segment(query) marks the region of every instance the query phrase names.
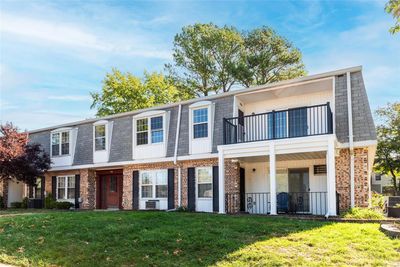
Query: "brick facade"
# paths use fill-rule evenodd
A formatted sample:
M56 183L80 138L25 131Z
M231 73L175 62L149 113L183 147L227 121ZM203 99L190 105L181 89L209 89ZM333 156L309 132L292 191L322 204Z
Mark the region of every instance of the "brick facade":
M0 196L4 197L3 198L3 207L7 207L8 197L8 181L0 181ZM1 207L1 203L0 205Z
M367 207L369 203L368 201L369 197L369 188L368 165L368 148L354 148L354 160L355 182L355 206L360 207ZM340 210L342 211L347 209L351 207L350 184L350 149L341 149L338 156L336 158L336 189L340 196Z

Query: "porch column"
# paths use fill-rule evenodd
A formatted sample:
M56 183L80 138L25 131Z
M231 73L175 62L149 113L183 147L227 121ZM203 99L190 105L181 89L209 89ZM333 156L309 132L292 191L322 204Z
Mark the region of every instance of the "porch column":
M328 141L328 147L326 159L327 167L327 202L328 206L327 208L328 212L327 215L332 216L336 216L336 187L335 166L335 153L334 140L335 139L331 138Z
M218 155L218 169L219 175L218 173L219 193L219 213L225 213L225 176L224 159L224 155L222 150L219 150Z
M277 209L276 204L277 206L276 199L277 201L276 190L276 164L275 151L275 147L273 142L271 142L269 147L269 151L270 171L270 200L271 206L270 215L276 215L277 213Z

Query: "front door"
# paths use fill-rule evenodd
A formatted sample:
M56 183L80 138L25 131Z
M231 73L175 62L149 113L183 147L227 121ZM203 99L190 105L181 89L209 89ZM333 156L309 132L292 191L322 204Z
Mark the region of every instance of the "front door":
M306 213L310 212L310 201L309 190L310 192L309 183L309 168L303 169L289 169L289 173L288 180L290 205L289 209L293 212L302 212Z
M101 177L102 191L102 203L101 208L106 209L116 209L120 207L121 191L122 176L120 175L115 175L111 174L109 175L104 175Z

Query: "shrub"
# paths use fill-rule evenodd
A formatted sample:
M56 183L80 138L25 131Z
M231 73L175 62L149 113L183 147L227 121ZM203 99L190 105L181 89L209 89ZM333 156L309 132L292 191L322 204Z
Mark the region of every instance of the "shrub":
M372 206L373 208L377 208L383 210L384 208L384 196L380 194L376 193L372 193L372 200L371 198Z
M65 201L61 201L63 202L56 202L56 204L55 205L57 209L69 209L74 206L71 202Z
M44 207L46 209L52 209L56 208L56 202L53 198L51 193L48 193L46 197L45 196Z
M12 202L11 205L12 208L17 208L18 209L22 207L22 202Z
M5 208L4 201L4 199L2 195L0 195L0 209L1 209Z
M356 207L349 210L342 215L343 218L362 219L385 219L385 218L382 212L378 210L369 208L362 208Z
M26 197L24 198L23 199L21 203L21 208L26 209L28 208L28 198Z
M188 212L188 208L185 206L180 206L175 210L178 212Z

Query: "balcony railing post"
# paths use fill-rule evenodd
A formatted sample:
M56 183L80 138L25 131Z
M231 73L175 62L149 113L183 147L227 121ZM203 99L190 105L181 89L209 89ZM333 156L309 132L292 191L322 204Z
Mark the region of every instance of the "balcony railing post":
M273 110L272 113L272 139L275 139L275 131L276 127L275 116L275 110Z
M226 136L226 129L227 125L226 121L227 121L224 117L223 119L223 143L224 145L227 144L226 139L227 139Z

